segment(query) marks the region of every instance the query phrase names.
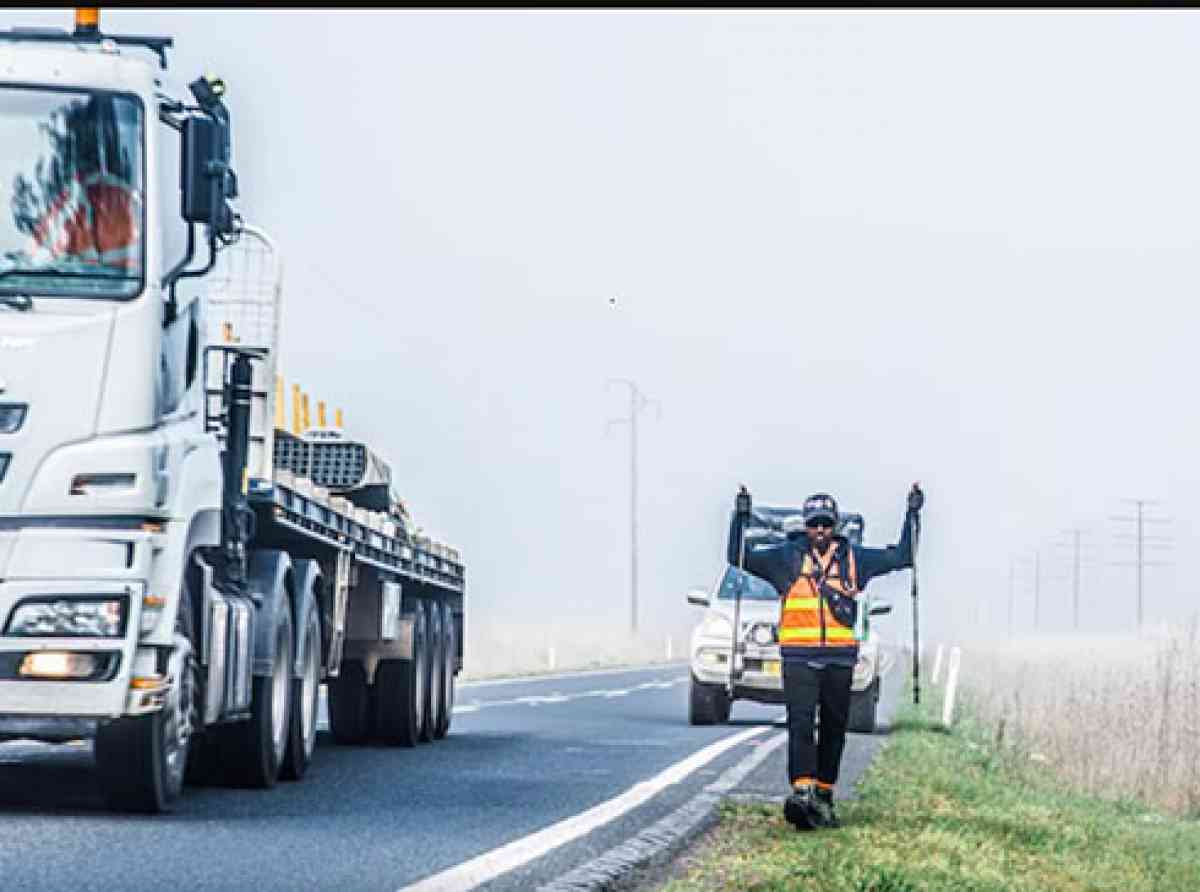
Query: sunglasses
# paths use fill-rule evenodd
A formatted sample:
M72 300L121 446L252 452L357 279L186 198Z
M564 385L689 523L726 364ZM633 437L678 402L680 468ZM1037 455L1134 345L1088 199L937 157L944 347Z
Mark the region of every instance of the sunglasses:
M829 519L817 518L806 522L806 527L809 529L832 529L834 525Z

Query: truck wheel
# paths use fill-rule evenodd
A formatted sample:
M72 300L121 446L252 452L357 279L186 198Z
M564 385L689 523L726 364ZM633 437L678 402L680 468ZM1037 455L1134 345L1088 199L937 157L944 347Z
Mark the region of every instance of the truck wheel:
M860 733L874 733L876 726L876 716L879 691L879 680L875 679L867 689L859 692L852 692L850 702L847 724L847 730Z
M360 661L343 662L339 675L327 683L329 706L330 729L336 742L344 745L361 744L367 741L371 728L371 717L370 713L371 699L364 666Z
M311 761L316 741L319 701L321 642L320 626L315 606L307 611L308 618L301 639L303 651L303 665L301 678L292 680L292 705L287 750L281 774L285 779L298 780L303 777Z
M388 659L380 661L376 670L375 693L375 726L379 737L385 744L413 747L421 741L422 731L426 723L426 706L428 699L428 633L424 602L417 600L413 624L413 651L411 660Z
M455 673L457 658L457 644L452 608L448 605L442 605L443 644L442 679L440 690L440 702L439 721L434 730L434 739L442 739L447 735L451 725L455 696Z
M231 725L223 730L231 757L230 763L236 780L249 787L270 789L278 778L287 748L290 727L291 677L293 646L292 616L289 601L283 597L280 611L276 614L274 631L275 651L271 675L252 677L251 717L249 721Z
M719 690L717 686L703 683L692 676L690 686L689 709L689 724L694 725L710 725L720 723L728 719L728 700L723 691ZM721 718L720 705L723 701L725 705L725 719Z
M118 810L149 813L169 812L182 792L191 736L197 717L196 698L198 667L192 647L192 613L190 591L185 578L181 591L175 630L176 647L170 661L170 688L163 709L150 714L120 718L98 726L95 741L95 755L99 785L109 806Z
M426 704L425 717L419 739L423 742L429 742L434 739L437 727L441 721L441 690L445 659L445 651L441 607L436 601L428 600L426 604L427 639L428 643L427 652L428 668L425 700Z

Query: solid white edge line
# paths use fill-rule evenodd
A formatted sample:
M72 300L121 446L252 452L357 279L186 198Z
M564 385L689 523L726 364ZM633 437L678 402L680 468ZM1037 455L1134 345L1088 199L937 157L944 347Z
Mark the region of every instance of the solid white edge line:
M761 726L748 729L715 742L672 765L650 779L640 782L619 795L585 811L476 857L418 882L402 888L399 892L462 892L489 881L513 869L528 863L562 845L579 838L641 805L670 785L678 782L732 748L775 727Z

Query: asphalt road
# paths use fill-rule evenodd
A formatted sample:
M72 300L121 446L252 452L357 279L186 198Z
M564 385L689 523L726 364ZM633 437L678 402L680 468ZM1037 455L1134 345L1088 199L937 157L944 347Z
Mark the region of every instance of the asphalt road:
M266 791L190 787L173 815L149 817L107 813L92 780L89 745L47 746L18 742L0 745L0 888L7 890L261 890L336 889L340 892L393 892L606 802L719 740L759 726L768 730L734 747L614 820L486 883L486 890L532 889L597 856L682 805L719 774L779 732L770 726L782 721L783 709L738 702L730 726L694 728L686 724L687 668L667 667L460 687L453 728L446 740L414 749L336 746L323 733L307 778ZM846 784L852 783L881 739L851 735L844 760ZM785 787L782 748L754 774L757 785Z

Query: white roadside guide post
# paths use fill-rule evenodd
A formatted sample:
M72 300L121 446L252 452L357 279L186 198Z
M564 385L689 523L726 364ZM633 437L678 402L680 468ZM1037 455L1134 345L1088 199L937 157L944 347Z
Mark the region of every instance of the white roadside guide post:
M943 663L944 649L944 645L940 643L937 647L931 681L936 686L939 682Z
M672 639L670 635L667 635L666 640L666 659L668 662L672 660L673 653L672 652Z
M961 655L961 648L956 646L951 649L950 654L943 707L942 722L943 726L949 728L952 724L954 704L960 667Z
M556 667L556 654L554 646L550 645L547 650L547 658L548 668L553 671Z

